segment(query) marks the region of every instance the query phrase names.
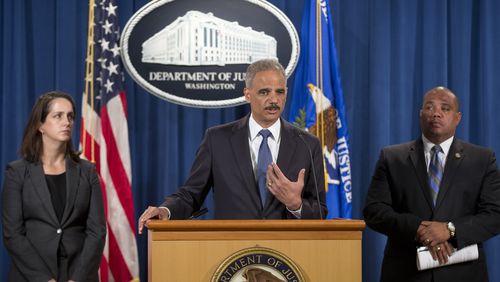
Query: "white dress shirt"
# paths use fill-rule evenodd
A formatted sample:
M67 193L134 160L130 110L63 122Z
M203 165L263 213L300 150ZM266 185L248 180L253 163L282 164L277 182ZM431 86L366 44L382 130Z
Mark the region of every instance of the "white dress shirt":
M263 138L259 133L263 129L254 119L252 114L249 119L249 142L251 158L254 175L257 182L257 172L258 154ZM268 145L271 152L272 158L274 163L276 163L278 155L281 136L280 137L281 122L279 118L274 124L267 128L271 133L268 139Z

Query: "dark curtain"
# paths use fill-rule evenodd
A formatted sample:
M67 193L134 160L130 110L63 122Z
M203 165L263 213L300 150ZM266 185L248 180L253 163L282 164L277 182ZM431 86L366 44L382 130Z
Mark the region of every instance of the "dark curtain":
M450 87L461 100L462 121L457 133L457 137L500 151L500 131L498 125L500 102L500 57L496 54L500 48L500 0L422 0L418 1L390 0L336 0L331 1L352 150L353 198L353 218L360 219L366 191L380 150L383 146L413 139L419 136L418 113L422 96L429 88L439 85ZM0 41L1 74L0 127L0 179L3 183L3 169L8 162L18 158L17 153L27 116L36 98L44 92L55 89L71 93L79 105L82 97L87 33L87 1L43 0L0 0L0 27L2 34ZM145 92L126 76L134 197L136 218L147 206L160 204L164 196L173 192L185 180L200 141L207 127L237 119L248 112L248 106L216 110L197 109L178 106L159 99ZM385 237L367 229L363 237L363 281L378 281ZM486 243L490 280L500 282L500 240L498 236ZM271 2L284 11L300 31L303 0L275 0ZM121 27L147 1L119 1ZM147 264L147 235L138 236L142 280L146 282ZM6 280L10 261L2 243L0 247L0 281ZM79 136L77 127L73 136L76 145ZM294 95L294 89L289 89L289 95ZM210 197L206 204L211 209ZM293 75L287 85L292 85ZM210 213L203 218L210 219Z

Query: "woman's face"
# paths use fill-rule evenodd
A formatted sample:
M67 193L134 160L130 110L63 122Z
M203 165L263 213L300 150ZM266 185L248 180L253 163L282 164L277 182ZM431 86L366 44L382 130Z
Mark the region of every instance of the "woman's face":
M44 123L38 128L42 135L43 144L65 142L69 141L71 137L74 120L74 115L73 108L71 102L66 99L62 98L56 98L50 102L49 108L49 112Z

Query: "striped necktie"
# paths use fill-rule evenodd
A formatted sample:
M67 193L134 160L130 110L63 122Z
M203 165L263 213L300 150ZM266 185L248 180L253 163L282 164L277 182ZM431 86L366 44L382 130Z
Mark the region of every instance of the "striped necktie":
M439 145L435 145L431 150L431 157L429 165L428 175L429 179L429 183L431 190L430 190L432 197L434 205L436 204L436 201L439 190L439 188L442 178L444 170L443 163L443 158L444 154L441 147Z

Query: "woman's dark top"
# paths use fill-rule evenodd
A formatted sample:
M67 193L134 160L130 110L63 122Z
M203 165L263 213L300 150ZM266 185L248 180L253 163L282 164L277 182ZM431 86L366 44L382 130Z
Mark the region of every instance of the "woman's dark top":
M49 191L51 196L51 200L56 214L59 222L61 222L65 206L66 198L66 172L58 175L50 175L46 174L45 176Z

